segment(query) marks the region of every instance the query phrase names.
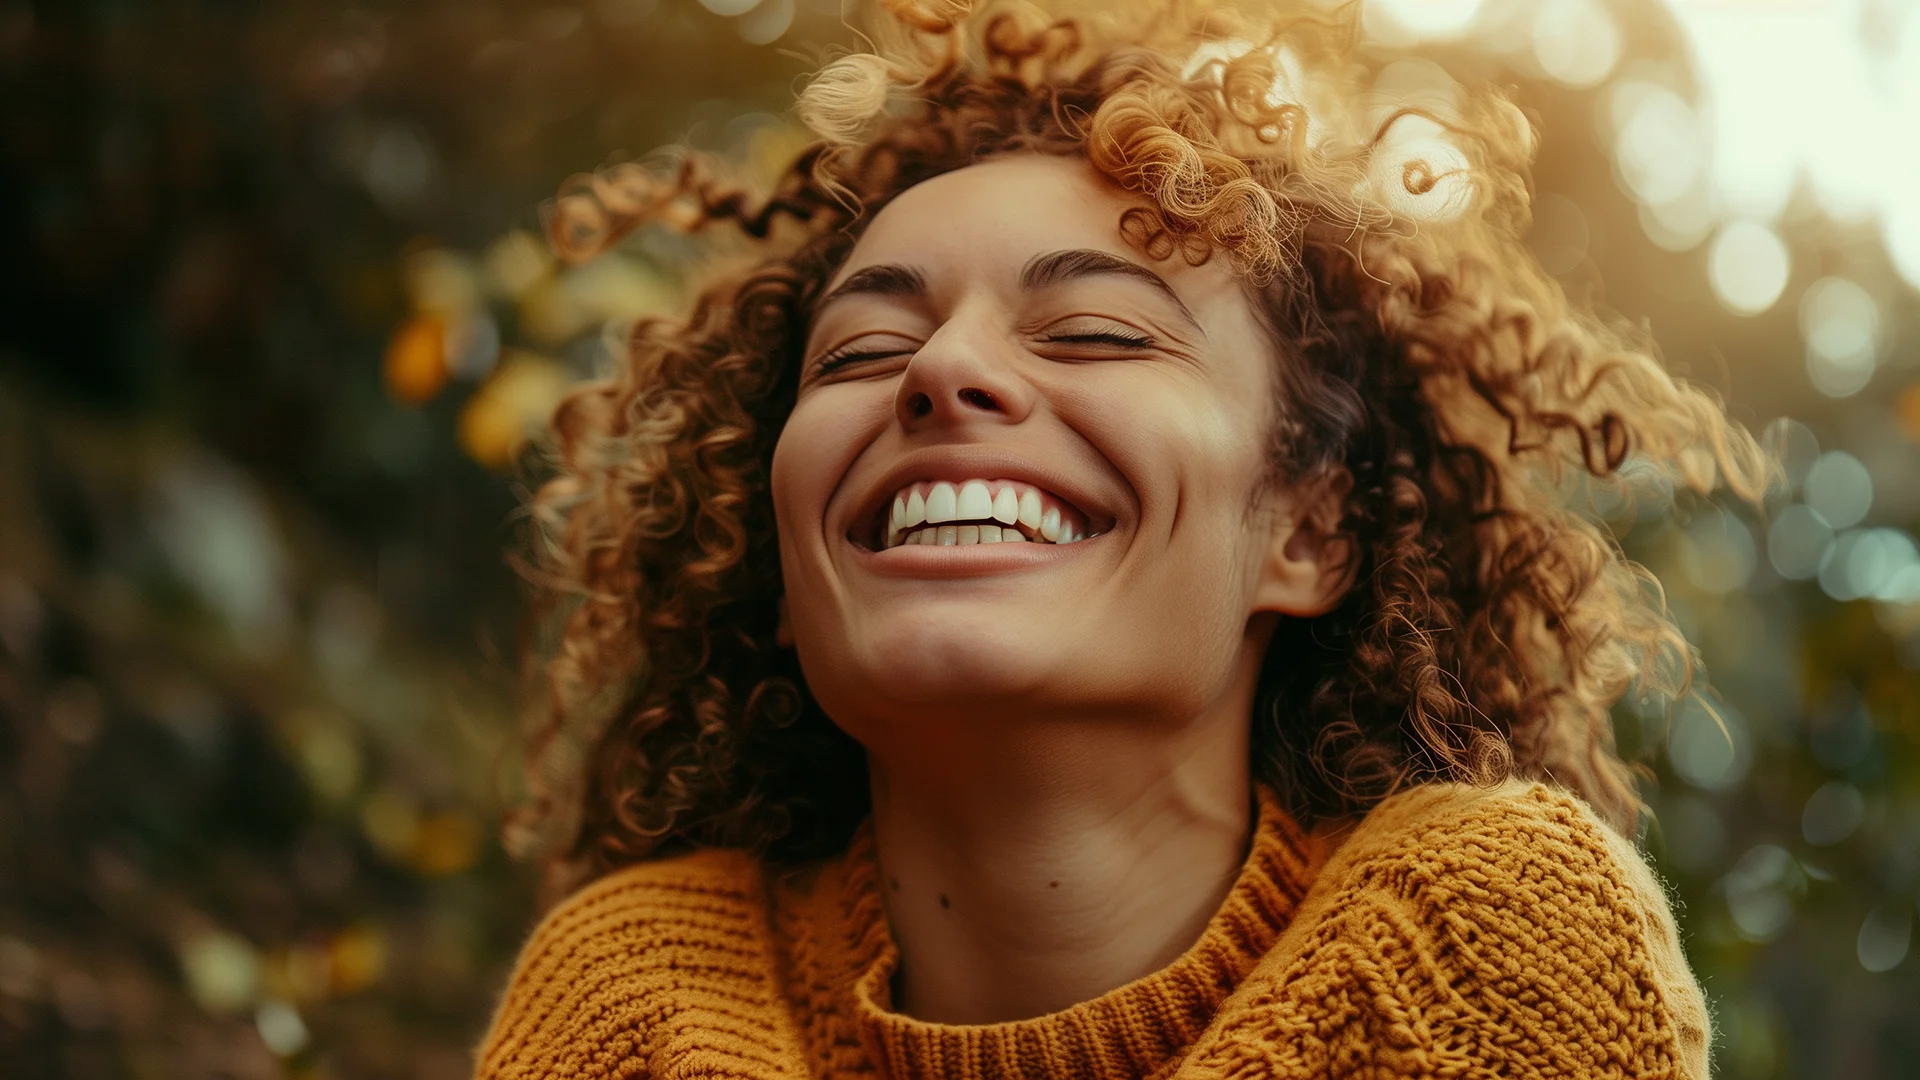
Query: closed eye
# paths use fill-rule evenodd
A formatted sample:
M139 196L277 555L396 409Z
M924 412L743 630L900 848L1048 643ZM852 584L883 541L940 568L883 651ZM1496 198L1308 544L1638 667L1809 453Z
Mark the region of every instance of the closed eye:
M917 345L904 342L884 344L856 340L831 350L820 357L814 368L814 376L823 376L844 368L864 362L911 357L918 349Z
M886 343L875 342L870 339L857 339L824 353L815 363L812 374L816 379L863 363L910 358L918 351L919 343L897 339ZM1154 344L1154 339L1146 333L1116 323L1088 328L1079 332L1051 332L1042 334L1036 339L1043 344L1098 347L1119 350L1136 350L1148 348Z
M1093 347L1098 350L1133 351L1146 349L1156 344L1152 336L1131 323L1116 318L1088 313L1055 320L1035 332L1035 340L1041 344Z
M1046 343L1085 344L1105 345L1122 348L1145 348L1153 343L1153 339L1144 333L1114 330L1086 333L1045 335L1040 340Z

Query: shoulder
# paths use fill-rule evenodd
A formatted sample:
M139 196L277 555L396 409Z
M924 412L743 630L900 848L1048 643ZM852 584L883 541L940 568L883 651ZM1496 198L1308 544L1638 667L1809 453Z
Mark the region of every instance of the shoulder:
M1629 961L1651 967L1658 979L1693 981L1682 960L1668 895L1639 851L1574 794L1537 782L1514 780L1489 788L1458 784L1427 784L1383 802L1354 828L1328 863L1326 890L1351 898L1374 893L1429 925L1444 927L1470 923L1498 934L1488 939L1505 951L1574 963L1581 948L1608 951L1607 957L1586 957L1595 964ZM1564 947L1582 941L1571 957Z
M545 915L524 946L480 1052L478 1075L485 1077L567 1075L594 1076L659 1056L681 1057L687 1037L710 1043L715 1030L747 1034L701 1050L764 1057L780 1022L762 870L754 859L738 851L705 850L621 869L586 885Z
M1534 914L1547 919L1555 912L1597 914L1597 909L1667 908L1665 898L1638 852L1576 796L1541 783L1513 780L1491 787L1439 783L1422 785L1383 801L1338 838L1321 879L1324 887L1351 889L1384 888L1411 899L1437 889L1451 898L1469 899L1476 893L1509 901L1540 891L1547 880L1557 886Z
M1514 780L1489 788L1455 784L1426 785L1385 801L1355 828L1335 858L1342 865L1327 883L1329 895L1394 913L1433 956L1459 993L1484 1015L1496 1015L1548 1042L1555 1033L1584 1032L1593 1039L1622 1028L1659 1031L1677 1066L1672 1075L1705 1075L1709 1024L1700 991L1684 959L1667 893L1639 851L1574 794L1542 783Z
M1323 838L1331 849L1292 924L1222 1020L1231 1044L1262 1057L1281 1043L1305 1076L1364 1062L1366 1075L1420 1074L1447 1063L1509 1075L1706 1077L1707 1015L1697 986L1682 957L1666 896L1641 856L1576 797L1543 784L1515 781L1488 788L1449 784L1424 785L1388 799L1344 831ZM1274 1075L1294 1075L1269 1059Z
M621 953L642 955L721 942L748 929L766 906L759 864L742 851L708 849L622 868L584 885L547 913L535 928L523 953L523 961L534 954L594 955L616 947Z

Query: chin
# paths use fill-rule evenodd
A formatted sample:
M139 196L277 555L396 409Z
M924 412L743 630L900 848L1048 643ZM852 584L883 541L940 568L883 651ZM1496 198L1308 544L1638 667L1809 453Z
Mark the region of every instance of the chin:
M1004 708L1030 698L1036 689L1057 680L1048 677L1067 661L1060 653L1061 638L1039 620L1018 618L998 609L970 617L962 613L874 621L839 639L846 645L825 651L800 648L809 685L835 719L909 709L924 714L977 714L983 708Z

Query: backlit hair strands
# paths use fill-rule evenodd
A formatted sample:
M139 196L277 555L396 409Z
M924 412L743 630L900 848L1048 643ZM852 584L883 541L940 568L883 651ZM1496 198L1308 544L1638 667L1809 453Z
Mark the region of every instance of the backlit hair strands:
M1495 90L1451 84L1431 94L1382 93L1379 61L1359 49L1350 10L1267 17L1189 2L1047 14L1029 5L960 6L888 0L867 31L871 49L832 60L799 98L798 115L818 137L765 192L751 194L703 155L679 151L567 182L546 216L555 249L580 261L641 227L737 228L752 265L705 288L687 319L641 319L615 372L573 390L553 418L552 474L531 500L536 539L528 568L546 630L530 660L543 689L531 711L531 796L513 831L521 849L546 856L553 890L620 864L691 846L733 846L792 862L840 847L867 809L862 752L812 703L793 654L775 642L780 574L767 474L774 442L795 397L797 362L815 299L872 215L913 183L1001 153L1076 155L1147 203L1122 225L1154 257L1231 258L1282 350L1270 460L1276 483L1316 483L1344 468L1354 480L1344 519L1364 558L1357 585L1334 613L1282 623L1262 676L1252 721L1257 773L1304 819L1361 812L1395 790L1429 779L1550 778L1576 791L1617 827L1630 828L1638 806L1629 769L1615 754L1609 708L1632 683L1676 695L1692 675L1692 651L1665 617L1656 584L1559 494L1572 476L1612 477L1625 463L1704 492L1719 483L1755 499L1770 476L1768 460L1710 393L1673 378L1647 349L1570 305L1523 245L1534 134L1522 112Z

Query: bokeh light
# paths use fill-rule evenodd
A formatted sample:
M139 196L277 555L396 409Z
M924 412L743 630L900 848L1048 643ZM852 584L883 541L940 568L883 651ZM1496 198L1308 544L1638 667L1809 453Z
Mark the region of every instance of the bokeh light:
M1807 889L1805 875L1792 853L1777 844L1763 843L1748 850L1722 880L1727 907L1737 931L1748 941L1764 943L1776 939L1794 918L1797 902Z
M761 0L758 4L740 17L736 27L743 41L756 45L767 45L779 40L792 25L795 13L795 0Z
M1803 484L1804 499L1808 506L1817 511L1828 525L1835 529L1846 529L1862 521L1872 507L1874 491L1872 475L1858 458L1843 451L1830 451L1817 458L1807 471Z
M290 1056L305 1048L310 1038L309 1030L295 1008L286 1002L269 1000L261 1003L255 1013L255 1024L264 1044L277 1055Z
M1823 785L1808 798L1802 814L1802 831L1807 842L1818 847L1829 847L1843 842L1853 835L1863 821L1866 810L1865 800L1859 789L1846 780L1834 780Z
M1723 228L1709 249L1709 276L1716 295L1729 310L1741 315L1753 315L1767 310L1778 300L1787 283L1791 268L1791 257L1779 234L1768 226L1752 221L1736 221Z
M1704 151L1703 131L1694 110L1675 90L1650 82L1624 81L1610 88L1604 102L1616 138L1615 165L1624 189L1642 203L1656 205L1672 203L1686 196L1698 177Z
M1673 252L1689 251L1697 247L1713 233L1716 223L1711 192L1702 184L1696 182L1687 189L1686 193L1670 201L1659 203L1641 203L1636 215L1643 232L1658 248Z
M447 347L447 327L442 319L432 316L424 316L403 324L396 329L387 347L385 369L388 392L397 400L410 404L420 404L431 400L445 386L451 371Z
M1819 512L1803 504L1796 503L1786 507L1777 514L1769 526L1767 540L1768 555L1774 568L1781 576L1790 580L1806 580L1817 576L1822 561L1835 535L1833 529Z
M1900 262L1915 195L1909 181L1919 159L1915 141L1888 134L1920 130L1920 24L1910 5L1861 0L1774 3L1715 0L1669 0L1697 58L1715 134L1713 176L1730 211L1766 221L1781 213L1795 182L1804 178L1823 212L1840 220L1880 221L1888 247ZM1909 276L1919 286L1920 271Z
M1842 602L1865 598L1891 600L1903 597L1908 572L1920 563L1920 552L1910 536L1895 529L1877 528L1847 531L1838 536L1822 562L1819 573L1821 588L1834 599Z
M1557 82L1570 87L1581 88L1597 85L1612 72L1620 57L1621 39L1619 27L1610 13L1598 0L1544 0L1534 17L1532 40L1534 56L1544 71Z
M1468 30L1482 11L1483 0L1365 0L1362 10L1362 23L1369 36L1386 44L1411 44L1421 41L1456 37Z
M231 1012L252 1002L259 977L259 962L255 951L249 943L237 935L220 930L208 930L190 934L179 944L179 961L190 991L202 1006L213 1012Z
M1807 369L1810 380L1819 391L1835 398L1850 396L1867 387L1877 367L1880 330L1879 308L1871 296L1857 284L1842 278L1827 277L1813 283L1803 296L1800 308L1800 325L1807 344Z
M1753 748L1743 715L1723 702L1692 694L1675 707L1668 739L1668 753L1676 773L1693 786L1709 792L1725 791L1741 783L1752 763Z
M459 421L459 444L474 460L490 468L504 469L511 465L528 439L542 428L572 381L555 361L535 353L520 351L503 361L498 372L471 397L461 411Z
M1885 239L1892 264L1905 283L1916 290L1920 290L1920 204L1920 198L1911 203L1903 203L1892 208L1888 213L1885 226Z
M1857 958L1863 968L1874 973L1890 971L1904 960L1911 944L1914 918L1913 906L1900 900L1875 906L1863 921L1857 940Z

